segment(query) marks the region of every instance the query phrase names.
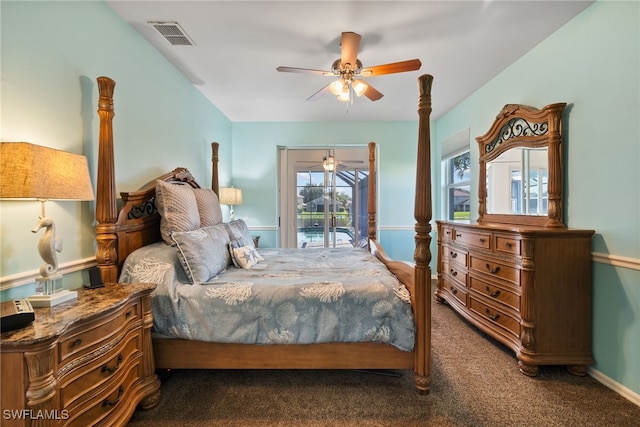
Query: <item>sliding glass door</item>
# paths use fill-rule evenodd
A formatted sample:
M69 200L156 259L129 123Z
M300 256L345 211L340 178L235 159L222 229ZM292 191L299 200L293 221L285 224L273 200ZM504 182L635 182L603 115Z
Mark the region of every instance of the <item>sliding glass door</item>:
M286 184L281 187L281 214L280 220L281 230L281 246L286 247L310 248L349 246L359 246L366 244L367 224L368 152L366 147L344 149L286 149L285 160L281 154L281 167L288 168L288 172L281 171L280 177L288 178Z

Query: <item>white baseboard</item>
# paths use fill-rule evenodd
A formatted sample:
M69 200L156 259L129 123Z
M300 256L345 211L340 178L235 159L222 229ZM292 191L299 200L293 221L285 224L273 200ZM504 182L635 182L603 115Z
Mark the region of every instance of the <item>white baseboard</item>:
M618 383L598 370L592 368L588 368L588 374L596 380L605 386L623 397L636 405L640 407L640 394L637 393L621 384Z

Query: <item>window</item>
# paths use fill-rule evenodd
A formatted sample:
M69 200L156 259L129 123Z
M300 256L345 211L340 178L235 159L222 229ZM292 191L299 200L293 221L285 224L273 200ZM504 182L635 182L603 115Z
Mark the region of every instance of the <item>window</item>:
M442 184L443 188L442 203L443 209L442 216L444 219L456 221L470 221L471 199L471 166L469 144L469 129L467 128L443 142L442 151Z
M447 215L445 219L459 221L470 221L470 152L466 151L443 161L443 170L445 174L445 181L446 188L444 201Z

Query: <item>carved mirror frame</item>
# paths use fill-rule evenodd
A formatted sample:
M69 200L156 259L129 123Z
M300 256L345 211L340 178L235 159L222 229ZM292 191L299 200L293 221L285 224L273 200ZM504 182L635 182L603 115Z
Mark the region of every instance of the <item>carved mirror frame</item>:
M565 227L563 220L563 205L562 116L567 103L554 103L540 109L520 104L506 104L497 116L493 124L487 133L476 138L479 145L479 214L478 223L500 223L552 227ZM548 216L523 215L515 214L487 213L487 163L495 159L507 150L518 147L531 148L548 148Z

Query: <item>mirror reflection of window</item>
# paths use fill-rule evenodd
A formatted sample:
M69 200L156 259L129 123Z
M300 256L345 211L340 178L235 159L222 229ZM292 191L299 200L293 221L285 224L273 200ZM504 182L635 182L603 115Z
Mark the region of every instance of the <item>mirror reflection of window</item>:
M503 153L495 159L487 164L487 213L494 213L543 216L548 214L548 179L547 152L546 148L541 149L523 148L514 148Z

